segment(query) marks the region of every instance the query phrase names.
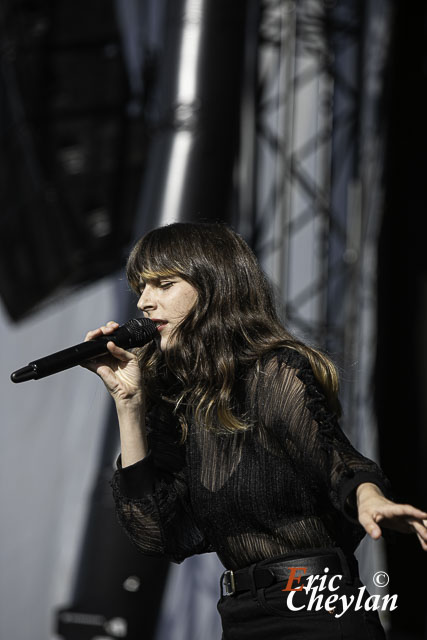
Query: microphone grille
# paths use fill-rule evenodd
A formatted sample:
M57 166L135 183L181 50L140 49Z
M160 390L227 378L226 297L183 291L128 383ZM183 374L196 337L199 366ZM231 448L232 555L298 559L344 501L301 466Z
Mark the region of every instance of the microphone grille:
M157 335L158 335L156 324L147 318L135 318L130 320L124 325L130 334L130 342L129 347L136 347L143 346Z

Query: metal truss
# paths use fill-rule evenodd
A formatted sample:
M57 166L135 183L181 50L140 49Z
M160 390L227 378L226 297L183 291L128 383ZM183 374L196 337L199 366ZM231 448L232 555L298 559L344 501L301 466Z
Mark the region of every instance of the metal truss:
M342 398L348 421L358 431L361 400L367 396L375 343L376 247L381 207L381 163L382 141L376 114L382 87L382 77L388 42L387 36L391 10L388 0L378 3L369 0L359 3L343 0L339 3L316 0L261 0L258 57L258 85L255 102L254 180L251 233L246 233L264 269L274 284L285 324L297 336L326 350L342 370Z
M387 52L391 10L389 0L375 0L330 2L319 0L261 0L258 64L258 88L255 107L256 135L253 154L255 159L252 219L252 237L246 233L266 273L274 284L286 326L298 337L325 350L337 364L341 373L341 399L344 410L343 427L356 447L371 458L377 457L375 420L372 385L376 340L376 249L381 210L381 168L383 140L377 116ZM365 548L363 565L371 569L380 555L371 548Z
M330 72L330 55L324 31L325 11L323 4L311 1L298 4L287 0L265 0L261 13L259 58L259 86L257 116L257 188L253 246L265 270L273 281L282 304L287 325L306 339L320 343L325 342L326 309L328 273L328 237L330 206L331 103L333 84Z
M359 307L359 287L363 266L363 256L370 252L370 242L375 242L378 223L379 176L376 161L380 154L373 113L381 86L381 66L387 46L384 6L375 10L369 0L363 3L329 3L318 0L262 0L258 61L258 89L256 101L256 185L254 198L252 244L266 272L274 283L288 327L304 339L323 347L335 357L344 355L343 361L352 362L357 345L357 323ZM367 47L369 30L375 30L376 62L369 64Z

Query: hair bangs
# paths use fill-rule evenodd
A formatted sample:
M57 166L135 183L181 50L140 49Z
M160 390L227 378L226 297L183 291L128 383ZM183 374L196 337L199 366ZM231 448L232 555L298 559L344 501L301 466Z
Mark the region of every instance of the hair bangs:
M180 252L175 244L170 242L168 238L162 238L161 228L151 232L144 237L140 239L133 249L129 257L126 268L127 279L132 289L138 293L140 289L141 280L154 280L165 277L179 276L185 278L189 270L188 259L185 258L185 252Z

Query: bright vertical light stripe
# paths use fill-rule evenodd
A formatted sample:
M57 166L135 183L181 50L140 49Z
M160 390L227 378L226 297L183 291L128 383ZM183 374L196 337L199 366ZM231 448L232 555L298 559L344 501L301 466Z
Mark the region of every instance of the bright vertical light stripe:
M163 200L162 202L160 224L162 225L169 224L178 220L188 163L188 160L193 136L190 131L183 130L176 133L174 137L170 154Z
M200 56L200 49L202 30L203 14L205 7L205 0L187 0L184 6L183 15L183 27L179 57L176 105L178 109L183 106L191 105L195 102L197 94L198 67ZM179 219L190 153L194 135L192 131L184 129L178 130L174 133L166 175L165 187L162 205L160 209L160 224L169 224ZM187 114L191 117L191 107Z
M177 94L177 103L189 103L194 101L196 96L198 68L203 15L205 2L204 0L186 0L184 11L184 26L182 34Z

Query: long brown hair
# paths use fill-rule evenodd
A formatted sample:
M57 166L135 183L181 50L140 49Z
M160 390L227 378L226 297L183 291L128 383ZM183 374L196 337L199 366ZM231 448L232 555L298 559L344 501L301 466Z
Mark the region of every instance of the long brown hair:
M238 368L256 363L265 354L284 345L293 348L308 358L314 373L326 396L332 409L339 415L338 378L335 366L324 354L294 338L283 326L278 317L271 288L255 256L245 241L225 224L195 223L176 223L152 230L139 240L130 254L127 265L127 278L132 289L138 293L141 279L179 276L194 286L198 294L196 303L184 320L175 328L173 345L162 354L152 342L139 351L140 364L149 395L155 398L159 393L158 381L166 368L178 382L179 393L168 399L177 407L182 406L187 410L180 414L184 440L187 432L187 421L191 416L208 428L225 429L231 431L247 429L248 424L236 414L233 402L233 389Z

